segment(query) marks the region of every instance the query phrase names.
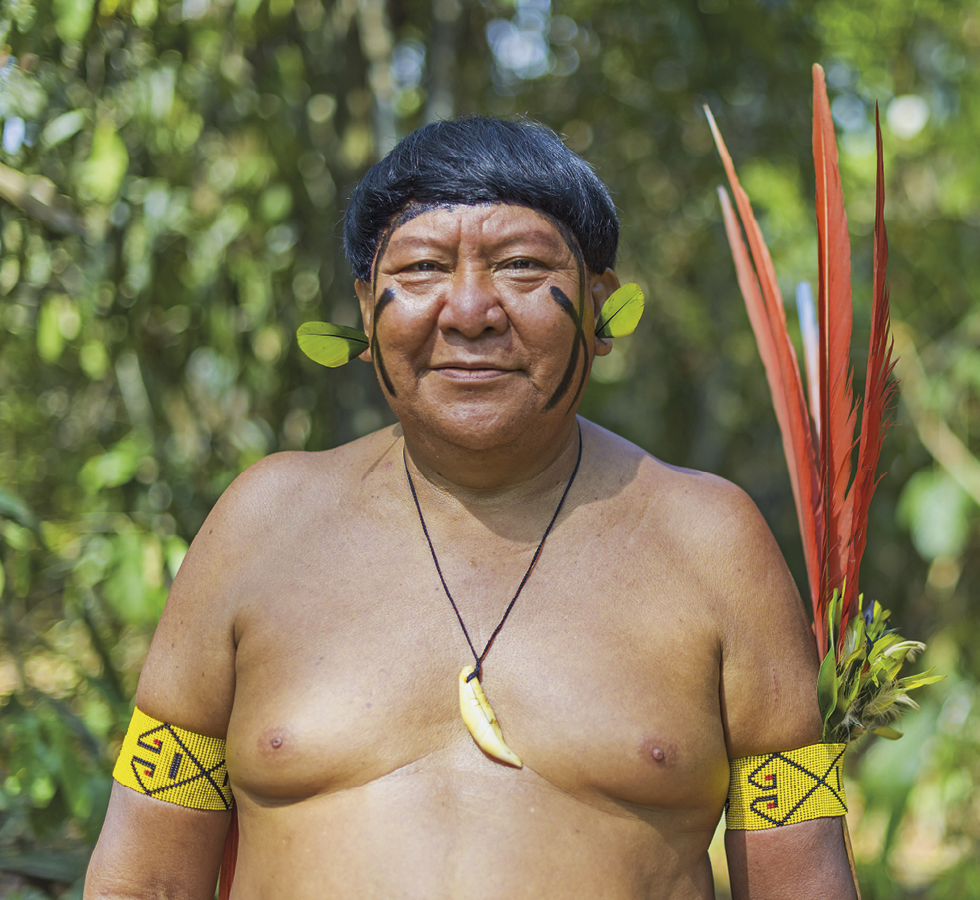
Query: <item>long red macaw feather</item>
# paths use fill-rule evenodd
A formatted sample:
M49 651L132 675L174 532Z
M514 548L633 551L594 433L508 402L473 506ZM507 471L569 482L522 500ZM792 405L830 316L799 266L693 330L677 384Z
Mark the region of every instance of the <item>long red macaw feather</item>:
M848 493L855 421L849 360L852 329L852 305L850 281L850 244L841 188L834 128L822 68L813 66L813 151L816 180L816 217L817 221L819 290L817 303L820 412L819 436L821 486L825 527L821 552L821 584L815 599L815 619L822 622L834 587L841 587L846 576L851 520L851 497ZM848 617L853 613L852 602L856 604L855 584L846 584L844 607Z
M835 136L822 68L813 66L813 148L817 186L816 194L819 268L817 389L812 409L808 409L794 348L786 328L784 308L770 257L750 205L710 111L705 110L735 198L738 218L721 188L723 215L739 282L767 374L780 427L804 545L819 654L822 659L829 649L827 608L834 590L845 592L839 635L859 609L858 574L865 545L869 503L877 483L876 471L894 385L888 380L894 365L888 327L889 312L885 276L887 249L884 221L883 152L878 127L874 281L871 337L857 468L850 486L855 419L850 362L852 319L849 240L841 187Z
M747 251L726 193L720 188L727 232L736 266L737 275L766 372L781 433L804 546L811 597L817 597L820 589L820 548L822 544L823 524L820 508L821 501L817 453L795 351L786 329L785 311L769 253L747 197L737 178L732 161L710 111L706 107L706 113L723 161L749 243Z
M238 808L232 808L232 815L223 850L219 876L219 884L217 894L218 900L229 900L236 870L239 841Z
M889 377L894 369L893 344L889 334L889 299L885 277L888 255L887 237L884 219L884 174L882 141L878 111L876 106L876 136L877 158L872 318L857 470L853 487L852 537L847 565L847 583L857 585L860 566L866 543L866 527L870 501L879 480L876 475L884 433L888 426L886 419L896 390L895 383Z

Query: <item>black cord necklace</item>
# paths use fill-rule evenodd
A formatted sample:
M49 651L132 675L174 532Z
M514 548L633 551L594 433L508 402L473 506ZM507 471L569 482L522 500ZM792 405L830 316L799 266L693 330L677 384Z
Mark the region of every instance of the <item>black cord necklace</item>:
M452 607L475 660L475 665L464 667L459 678L461 714L465 723L479 746L492 757L519 767L523 764L503 742L499 726L486 698L479 681L483 663L490 650L495 639L503 627L533 570L548 537L559 515L578 472L582 457L583 444L580 424L578 428L579 442L576 463L555 511L535 551L531 561L514 595L481 654L477 653L464 622L443 575L421 508L416 490L407 463L407 455L403 447L403 461L408 482L424 534L437 572L445 593Z

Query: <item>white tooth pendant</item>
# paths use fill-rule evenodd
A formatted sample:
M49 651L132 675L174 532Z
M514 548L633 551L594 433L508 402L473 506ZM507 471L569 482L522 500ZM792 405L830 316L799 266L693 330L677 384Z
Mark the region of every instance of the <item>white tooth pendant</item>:
M406 477L433 562L443 588L478 666L465 666L459 674L459 689L461 716L477 745L491 758L517 768L523 768L522 760L509 749L503 739L502 733L493 711L475 674L516 603L557 520L574 481L582 460L583 444L580 425L578 431L578 455L573 469L557 507L541 539L519 586L483 651L482 655L478 655L444 577L429 533L408 464L407 451L403 446L403 461Z
M459 677L459 692L461 716L477 745L490 756L502 762L518 768L524 766L519 757L510 750L504 742L499 724L479 682L478 677L468 678L476 670L473 665L462 668Z

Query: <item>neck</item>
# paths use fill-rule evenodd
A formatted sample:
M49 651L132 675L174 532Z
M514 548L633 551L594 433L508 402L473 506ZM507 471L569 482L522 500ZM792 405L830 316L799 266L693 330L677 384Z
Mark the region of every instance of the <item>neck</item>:
M536 499L551 499L556 489L563 488L574 468L578 453L579 431L574 417L558 436L550 435L547 441L534 437L491 449L472 449L445 445L428 437L405 432L406 453L411 470L439 491L451 495L466 506L490 508L502 506L512 510L516 503L532 502Z

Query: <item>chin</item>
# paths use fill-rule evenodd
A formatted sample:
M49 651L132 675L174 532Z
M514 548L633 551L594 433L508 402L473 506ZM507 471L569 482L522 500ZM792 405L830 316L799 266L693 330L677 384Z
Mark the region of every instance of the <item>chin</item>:
M539 413L536 417L529 415L526 410L501 410L499 405L475 404L451 411L444 410L439 413L421 418L417 417L399 418L407 428L427 437L468 450L485 451L512 444L526 434L538 432L544 424Z

